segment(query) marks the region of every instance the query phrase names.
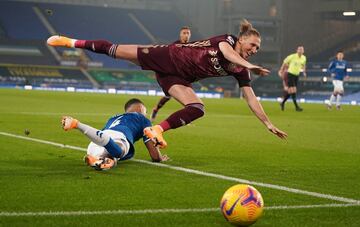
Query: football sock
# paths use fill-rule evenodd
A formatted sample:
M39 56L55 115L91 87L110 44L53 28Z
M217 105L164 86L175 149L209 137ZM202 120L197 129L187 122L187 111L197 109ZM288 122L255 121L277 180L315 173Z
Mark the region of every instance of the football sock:
M91 141L100 146L104 146L108 144L110 140L111 139L109 135L105 134L103 131L99 130L87 125L80 122L78 122L78 124L77 128L87 136Z
M203 116L205 112L204 107L204 105L200 103L193 103L187 105L182 109L172 114L164 121L160 123L161 128L162 127L164 131L166 131L170 129L174 129L185 125Z
M332 105L336 97L333 93L330 98L329 105Z
M340 106L342 104L340 103L342 98L342 94L338 94L337 97L336 102L336 106Z
M294 104L297 109L298 107L298 106L296 98L296 93L292 93L294 94L291 94L292 99Z
M116 50L118 46L119 45L113 44L105 40L75 40L74 45L75 48L79 48L86 49L93 52L103 54L105 54L111 57L116 58Z
M163 104L164 106L166 102L167 103L171 98L172 97L165 96L164 97L163 96L157 105L156 110L160 110L158 109L162 108Z
M282 105L284 105L289 97L290 97L290 94L287 93L284 97L283 102L282 100Z

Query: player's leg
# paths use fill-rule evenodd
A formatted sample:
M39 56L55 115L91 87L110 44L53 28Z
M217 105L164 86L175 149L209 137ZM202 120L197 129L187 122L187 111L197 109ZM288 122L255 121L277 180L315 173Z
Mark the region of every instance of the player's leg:
M283 93L282 98L285 99L285 98L288 94L288 88L289 88L286 81L284 79L283 81Z
M341 101L344 91L343 85L343 81L338 80L334 80L333 82L334 86L334 91L337 95L336 96L336 109L341 110Z
M293 101L296 111L303 111L303 110L297 103L297 91L296 86L294 90L294 91L291 95Z
M119 59L131 61L135 64L139 65L137 58L137 51L138 45L124 45L114 44L108 41L104 40L79 40L61 36L56 35L51 37L47 40L47 44L51 46L58 47L79 48L88 50L97 53L101 54L105 54L111 57Z
M334 86L334 90L330 97L329 102L327 106L328 109L330 110L331 109L334 102L336 98L337 94L336 89L335 91L335 87Z
M341 110L341 100L343 96L344 92L343 83L344 82L339 80L338 83L338 88L337 86L338 93L336 101L336 108L337 110Z
M294 86L295 84L293 91L291 95L293 102L295 106L296 111L303 111L303 110L297 103L297 87L299 76L294 76Z
M165 96L161 98L157 104L155 108L154 106L151 116L151 121L154 121L156 117L158 112L171 98L171 96Z
M110 136L102 131L85 124L82 123L76 119L73 118L68 116L64 116L62 119L63 130L67 131L73 129L77 129L81 131L83 133L94 143L99 146L104 147L113 158L121 158L123 155L123 149L117 144L116 144Z
M294 90L294 79L292 75L290 74L288 74L287 80L287 84L286 84L288 88L286 95L284 92L284 96L282 102L280 104L282 112L285 108L285 104L286 102L289 98L293 92Z
M151 127L145 129L144 132L149 138L157 140L156 142L160 143L160 148L163 148L167 145L161 144L164 141L162 135L163 132L171 129L175 129L179 127L183 126L203 116L205 112L203 102L197 96L194 91L191 87L179 84L174 84L176 85L172 85L168 91L168 93L180 103L185 106L184 108L170 115L167 119L163 121L158 125Z

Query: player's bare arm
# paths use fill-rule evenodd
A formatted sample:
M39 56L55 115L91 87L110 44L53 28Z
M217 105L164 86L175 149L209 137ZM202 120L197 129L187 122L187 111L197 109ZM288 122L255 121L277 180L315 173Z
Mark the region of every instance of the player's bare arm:
M248 86L244 86L243 88L242 86L242 91L249 106L252 111L263 124L267 127L269 131L277 136L282 139L286 139L287 135L286 133L282 131L277 128L272 124L264 111L262 106L258 100L257 99L254 93L252 88Z
M284 74L284 73L287 68L288 68L288 64L284 63L283 63L278 72L278 74L282 79Z
M306 69L306 65L304 65L303 68L303 73L304 77L307 77Z
M270 71L266 69L259 66L254 65L250 63L243 58L226 42L220 42L219 45L220 50L226 59L231 62L239 66L247 68L256 74L264 76L269 74L271 72Z
M146 147L153 162L164 162L169 160L169 157L166 155L162 155L159 149L152 140L149 140L149 141L145 143Z

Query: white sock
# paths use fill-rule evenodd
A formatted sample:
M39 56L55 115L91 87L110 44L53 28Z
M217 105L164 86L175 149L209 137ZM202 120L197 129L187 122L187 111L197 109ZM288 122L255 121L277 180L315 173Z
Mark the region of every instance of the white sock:
M91 141L100 146L104 146L107 145L110 139L110 136L106 134L102 131L94 128L85 124L78 122L77 128L87 136Z
M330 98L329 105L332 105L335 99L335 95L333 93Z
M340 106L340 102L341 102L342 95L338 94L337 97L336 102L336 106Z
M76 39L71 39L71 47L74 48L75 48L75 42L78 40Z

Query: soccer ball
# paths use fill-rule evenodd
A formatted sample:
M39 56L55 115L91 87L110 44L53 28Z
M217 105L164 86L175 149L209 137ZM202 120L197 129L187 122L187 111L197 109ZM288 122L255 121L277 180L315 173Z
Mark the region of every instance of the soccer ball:
M238 184L231 187L225 192L221 200L220 207L221 205L221 211L224 216L226 220L235 225L242 226L248 226L254 223L259 219L262 214L264 205L263 199L260 193L253 187L249 185L242 184Z

